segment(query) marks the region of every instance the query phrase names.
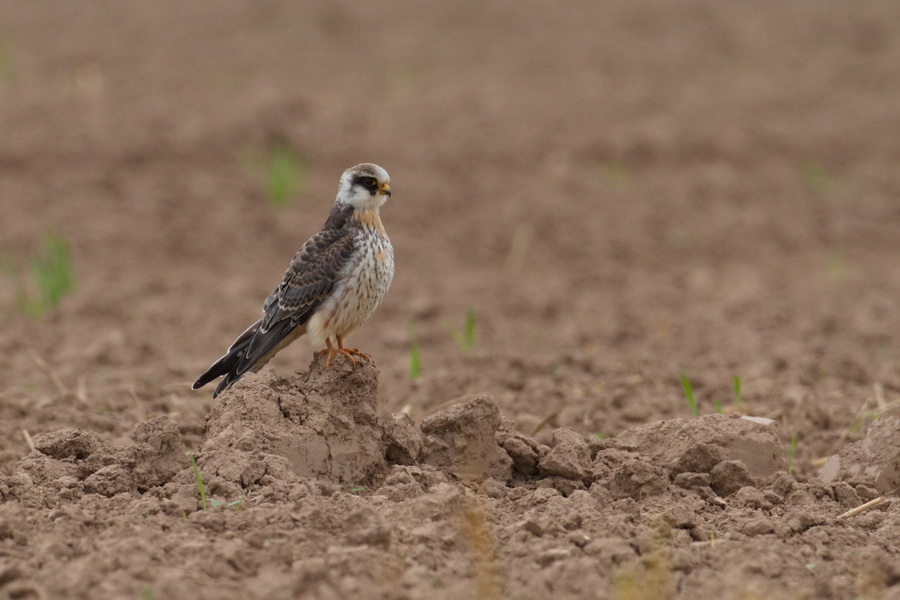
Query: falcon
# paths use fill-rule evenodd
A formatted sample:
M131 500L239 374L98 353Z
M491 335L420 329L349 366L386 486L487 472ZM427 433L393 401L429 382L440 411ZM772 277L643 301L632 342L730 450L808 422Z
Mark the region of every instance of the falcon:
M327 346L315 354L326 356L326 369L336 355L342 355L355 367L356 357L368 360L368 356L358 350L344 347L344 339L361 326L373 312L387 291L394 273L393 249L379 216L380 208L391 195L390 178L386 170L376 164L364 163L347 169L341 176L335 203L321 231L306 241L294 256L280 284L263 302L263 317L240 334L224 355L199 377L191 389L197 389L222 376L212 397L229 388L247 372L258 372L280 351L305 333L314 347Z

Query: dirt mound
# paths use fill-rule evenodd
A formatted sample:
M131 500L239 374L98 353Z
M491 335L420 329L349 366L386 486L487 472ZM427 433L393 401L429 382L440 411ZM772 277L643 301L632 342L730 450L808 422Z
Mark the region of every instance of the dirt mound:
M377 411L377 372L372 364L364 362L356 369L342 359L326 370L323 356L313 360L308 372L298 378L282 379L272 375L248 376L229 393L217 398L208 416L206 438L199 451L201 469L210 477L211 491L227 497L238 497L242 489L275 481L291 482L304 478L318 478L339 484L368 485L385 471L386 435Z
M900 418L887 416L878 419L871 424L864 439L843 447L839 453L831 456L821 470L820 476L824 482L845 481L855 485L872 486L881 493L897 493L900 489Z
M424 420L421 427L424 437L423 461L444 470L465 482L480 482L489 477L505 482L511 477L512 459L498 445L494 436L500 424L499 410L491 397L479 396L469 401L446 409Z
M205 486L205 507L176 422L164 416L137 424L130 443L115 445L90 430L66 429L36 437L34 450L15 465L13 474L0 480L0 540L9 547L44 549L4 561L0 589L7 597L57 596L84 589L81 597L132 597L147 588L160 597L238 598L248 579L263 597L287 590L296 597L463 597L476 595L533 598L619 595L640 580L659 598L690 579L704 597L720 597L730 576L747 582L747 591L777 598L780 575L811 578L820 598L845 597L858 583L856 555L864 558L872 584L895 590L900 581L890 549L900 523L889 501L849 521L838 516L877 494L857 477L800 483L787 473L778 428L770 422L721 415L662 421L639 426L610 439L587 438L566 427L552 431L550 446L514 430L487 395L439 411L417 426L406 416L377 413L378 372L371 363L326 369L319 358L297 377L250 376L214 403L197 459ZM125 563L102 539L127 537L128 530L143 540ZM218 589L189 590L193 572L222 582ZM721 569L723 578L693 580L706 567ZM33 575L51 563L58 577L43 581ZM847 557L838 573L826 568L836 554ZM882 439L884 430L872 428L870 440ZM65 549L73 534L80 541Z
M85 493L110 497L122 493L142 493L167 483L189 463L176 422L167 417L158 417L136 425L132 433L133 443L123 446L114 446L94 432L77 429L66 429L38 436L34 441L34 451L16 464L14 475L5 480L9 493L20 500L33 502L41 498L50 503L53 496L45 496L46 492L57 494L63 499L73 499Z

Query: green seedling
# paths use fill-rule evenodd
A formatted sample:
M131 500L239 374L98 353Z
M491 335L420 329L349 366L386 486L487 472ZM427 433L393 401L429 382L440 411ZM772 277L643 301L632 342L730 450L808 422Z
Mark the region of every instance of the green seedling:
M0 82L9 80L12 76L12 62L13 64L12 55L12 51L8 42L4 38L0 38Z
M691 413L694 417L698 417L699 413L696 401L690 381L684 373L681 373L680 377L683 391L687 401Z
M357 494L365 491L366 490L366 486L358 486L360 487L355 487L348 490L352 493Z
M272 208L279 209L292 203L300 194L305 193L308 188L309 182L307 162L285 142L279 141L274 144L263 154L254 151L246 152L244 163L247 169L257 177L261 177L263 181L266 201Z
M152 588L148 587L143 587L141 591L141 596L142 600L155 600L156 598L155 594Z
M628 171L623 165L613 162L601 164L600 169L604 181L613 188L621 189L625 186L628 180Z
M39 318L58 305L64 297L75 289L75 279L73 261L69 244L65 238L49 233L45 238L44 247L40 255L31 259L27 269L28 285L18 290L16 300L18 308L31 317Z
M270 153L266 171L266 192L269 203L278 208L285 206L295 199L299 191L305 190L308 184L308 176L306 167L300 156L285 144L277 144Z
M829 280L838 284L843 283L847 277L847 266L845 256L841 250L832 248L828 251L827 262L827 270Z
M418 380L421 375L422 366L421 361L420 349L417 338L416 330L416 326L414 322L410 322L409 327L410 344L409 351L409 372L410 380L414 382Z
M200 497L201 503L201 507L203 511L207 511L207 502L204 483L203 483L199 468L193 454L189 453L188 456L189 456Z
M224 503L224 505L234 508L239 509L242 507L243 499L239 499L230 502ZM222 501L212 498L207 501L213 508L223 505Z
M833 193L839 188L839 180L827 170L825 166L816 162L810 162L803 166L801 172L803 180L810 189L817 194L821 195L825 195Z
M790 447L788 454L788 473L792 475L794 471L795 467L796 452L797 446L797 438L796 434L791 437Z
M464 353L469 354L473 353L475 348L475 339L476 323L474 310L470 308L467 311L463 329L461 331L453 329L451 332L457 344Z
M742 382L740 376L734 376L733 381L733 391L736 405L739 411L743 413L747 413L746 412L743 402L742 393Z

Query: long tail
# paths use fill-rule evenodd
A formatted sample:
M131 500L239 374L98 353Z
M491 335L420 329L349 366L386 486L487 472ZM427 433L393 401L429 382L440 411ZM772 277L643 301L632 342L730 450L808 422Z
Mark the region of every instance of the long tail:
M271 328L264 331L260 330L262 320L258 321L245 330L235 341L224 355L218 360L193 384L192 389L197 389L218 378L224 376L213 394L213 398L236 382L247 372L257 372L262 368L281 350L306 332L305 322L301 325L297 325L288 318L274 324Z
M248 369L240 369L247 351L262 321L257 321L241 334L230 347L224 356L219 359L205 371L191 387L195 390L220 377L224 376L212 396L213 398L236 382Z

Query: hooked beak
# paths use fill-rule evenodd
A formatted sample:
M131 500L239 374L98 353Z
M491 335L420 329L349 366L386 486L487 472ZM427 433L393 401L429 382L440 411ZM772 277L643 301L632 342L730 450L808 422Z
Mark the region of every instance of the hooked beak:
M391 196L391 189L389 184L388 183L384 183L379 186L378 192L381 194L386 195L389 197Z

